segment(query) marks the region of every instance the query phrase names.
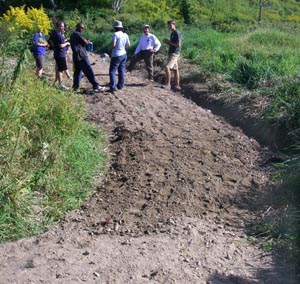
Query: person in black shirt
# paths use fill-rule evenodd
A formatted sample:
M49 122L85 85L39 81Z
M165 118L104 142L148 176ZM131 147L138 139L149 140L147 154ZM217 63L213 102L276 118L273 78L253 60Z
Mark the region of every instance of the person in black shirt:
M174 73L175 81L175 90L181 90L180 83L180 79L178 67L178 60L180 55L181 47L181 33L177 30L176 29L176 24L174 20L170 20L167 22L168 26L168 27L171 31L170 40L166 39L163 40L163 42L169 45L168 56L167 64L165 68L166 70L166 84L165 88L167 89L171 89L171 69Z
M73 90L76 91L78 90L82 76L83 72L87 78L92 85L94 92L103 91L107 89L99 85L98 81L96 79L87 54L86 47L90 42L81 35L84 29L83 23L78 23L76 26L76 30L72 34L70 38L70 42L73 54L74 75L73 76Z

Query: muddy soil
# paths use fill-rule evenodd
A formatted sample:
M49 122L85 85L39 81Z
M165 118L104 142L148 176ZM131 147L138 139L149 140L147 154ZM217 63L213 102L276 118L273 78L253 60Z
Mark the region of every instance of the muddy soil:
M201 108L191 100L190 88L183 88L183 92L162 89L164 74L160 66L156 66L155 82L147 82L142 62L126 79L126 87L112 95L108 92L93 94L89 83L83 79L82 90L88 104L88 119L104 131L109 141L107 151L110 160L105 174L96 178L94 195L78 210L69 212L64 220L53 226L45 233L39 236L0 245L0 283L135 283L230 284L283 283L290 284L299 283L295 267L288 255L264 251L259 240L251 235L251 228L259 223L264 213L271 209L274 186L270 180L272 170L266 161L274 154L266 147L262 147L255 139L247 137L240 128L231 126L221 117L212 114L210 110ZM101 62L99 55L91 53L91 60L98 79L103 86L108 83L108 62ZM182 65L182 77L192 69L189 65ZM204 83L201 91L208 90Z

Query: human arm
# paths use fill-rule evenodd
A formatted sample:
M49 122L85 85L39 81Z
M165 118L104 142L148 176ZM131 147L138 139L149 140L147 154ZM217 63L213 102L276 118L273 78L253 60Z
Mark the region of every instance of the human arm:
M48 45L48 44L45 37L40 35L39 33L36 33L34 37L34 45L38 47L47 47Z
M66 48L65 47L70 45L70 42L66 42L59 44L59 46L60 49Z
M154 44L153 51L154 53L158 52L161 46L161 42L158 40L156 36L152 36L154 37Z
M134 55L136 55L141 51L142 47L142 37L141 37L137 46L135 50Z
M166 44L171 45L177 48L181 47L181 40L179 40L175 42L171 42L170 40L166 39L165 39L162 41Z

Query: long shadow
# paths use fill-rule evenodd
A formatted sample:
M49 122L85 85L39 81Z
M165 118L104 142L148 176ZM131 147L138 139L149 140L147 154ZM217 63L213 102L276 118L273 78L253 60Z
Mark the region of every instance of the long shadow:
M243 277L232 275L228 275L228 276L217 273L210 275L206 283L209 284L299 284L299 280L295 279L289 272L285 271L285 273L283 272L281 277L278 277L278 275L274 274L272 270L266 269L261 269L258 271L256 271L256 274L255 278L257 279L247 279Z
M216 273L212 275L211 275L208 280L207 283L210 284L262 284L262 282L258 282L255 280L250 280L236 276L231 276L233 275L227 276L222 275L220 274Z

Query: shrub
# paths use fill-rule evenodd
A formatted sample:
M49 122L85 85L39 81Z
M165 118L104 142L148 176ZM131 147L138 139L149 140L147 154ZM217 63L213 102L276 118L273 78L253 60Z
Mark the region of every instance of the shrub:
M28 236L39 232L52 221L62 217L66 210L78 208L82 201L90 195L93 175L100 169L101 162L104 158L102 150L104 140L98 130L83 121L85 114L84 110L85 104L82 98L71 93L66 94L49 86L42 81L37 80L29 70L22 69L22 77L17 78L13 90L1 93L0 108L0 171L1 175L0 192L0 241Z

